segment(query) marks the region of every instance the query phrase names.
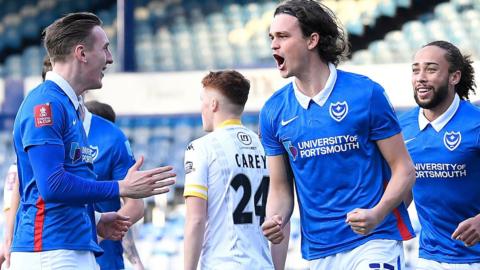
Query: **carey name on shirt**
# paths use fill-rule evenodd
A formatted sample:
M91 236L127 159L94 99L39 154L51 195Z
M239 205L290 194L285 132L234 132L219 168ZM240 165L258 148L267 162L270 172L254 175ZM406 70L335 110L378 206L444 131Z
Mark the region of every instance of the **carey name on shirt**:
M254 154L256 155L249 154L238 154L238 153L235 155L235 159L238 167L249 168L266 169L266 157L262 155L261 155Z

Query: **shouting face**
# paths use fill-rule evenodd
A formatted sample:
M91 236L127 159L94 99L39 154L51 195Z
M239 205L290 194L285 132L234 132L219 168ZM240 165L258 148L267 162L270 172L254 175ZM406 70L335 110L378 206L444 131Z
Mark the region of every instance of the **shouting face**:
M271 25L269 34L271 41L271 47L275 61L276 61L278 70L280 71L280 75L285 78L292 76L297 76L301 71L307 61L309 56L308 39L304 37L297 18L287 14L279 14L274 17Z

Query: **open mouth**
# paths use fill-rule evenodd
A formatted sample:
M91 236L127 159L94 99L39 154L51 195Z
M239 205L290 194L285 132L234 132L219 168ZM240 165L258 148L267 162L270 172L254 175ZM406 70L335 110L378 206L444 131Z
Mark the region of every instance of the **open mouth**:
M431 87L421 86L423 87L418 87L415 89L418 97L423 98L427 97L432 91L433 93L433 89Z
M277 54L273 54L273 56L277 64L277 68L279 69L283 69L285 62L285 58L284 58L281 56Z

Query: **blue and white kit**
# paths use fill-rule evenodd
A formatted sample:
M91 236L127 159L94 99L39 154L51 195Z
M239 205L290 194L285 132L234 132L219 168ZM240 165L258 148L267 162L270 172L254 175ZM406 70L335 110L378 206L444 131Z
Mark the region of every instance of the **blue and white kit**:
M407 240L415 236L404 204L397 206L372 233L366 236L355 234L346 222L346 214L357 208L373 208L380 200L391 175L390 169L376 145L376 141L388 138L401 132L394 112L382 87L367 77L338 70L329 63L330 76L324 89L316 96L311 99L300 92L293 81L275 93L266 103L260 113L260 130L262 142L268 156L288 154L290 164L294 174L302 229L302 254L305 259L312 260L351 250L373 239Z
M419 257L426 259L444 263L471 263L480 262L480 245L467 247L460 241L450 237L462 221L480 214L480 113L479 109L467 101L463 101L456 95L454 100L446 112L431 123L424 117L422 109L418 107L402 115L401 120L405 142L416 168L416 182L413 189L414 199L421 227L419 246Z
M53 72L48 72L45 81L30 92L21 105L14 124L14 144L17 156L17 161L21 199L16 218L12 248L12 252L34 252L62 249L101 252L101 248L97 244L92 237L93 226L89 215L88 204L98 201L119 198L118 182L97 182L92 165L92 152L87 143L87 139L77 111L79 104L78 99L70 85L59 75Z
M131 148L128 140L121 130L117 126L106 119L86 111L83 124L88 140L89 147L92 149L92 157L94 168L98 181L114 179L119 180L124 179L129 169L135 162ZM121 241L105 240L100 242L100 247L104 250L104 254L96 258L101 270L111 270L124 269L123 253L123 249ZM121 206L120 198L116 198L111 200L94 203L95 212L105 212L118 211Z

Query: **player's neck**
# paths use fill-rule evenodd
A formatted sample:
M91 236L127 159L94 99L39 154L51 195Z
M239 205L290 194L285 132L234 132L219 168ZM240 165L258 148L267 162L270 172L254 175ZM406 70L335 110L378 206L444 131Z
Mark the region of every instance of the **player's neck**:
M236 124L240 123L240 116L235 114L225 114L217 115L219 114L215 115L214 114L214 119L213 124L214 130L215 130L224 126L227 125L234 123Z
M58 74L69 83L72 88L75 92L78 97L82 94L83 94L84 90L80 83L78 81L78 73L73 65L69 63L64 63L60 62L62 63L55 63L53 67L52 68L53 71Z
M330 71L327 63L325 63L319 59L311 61L307 67L299 74L295 78L295 82L298 88L301 92L307 96L312 97L316 96L325 86L328 79L330 75Z
M446 112L451 105L455 97L455 93L453 93L445 98L441 103L433 108L429 109L424 109L423 112L425 118L431 122L435 120L439 117Z

